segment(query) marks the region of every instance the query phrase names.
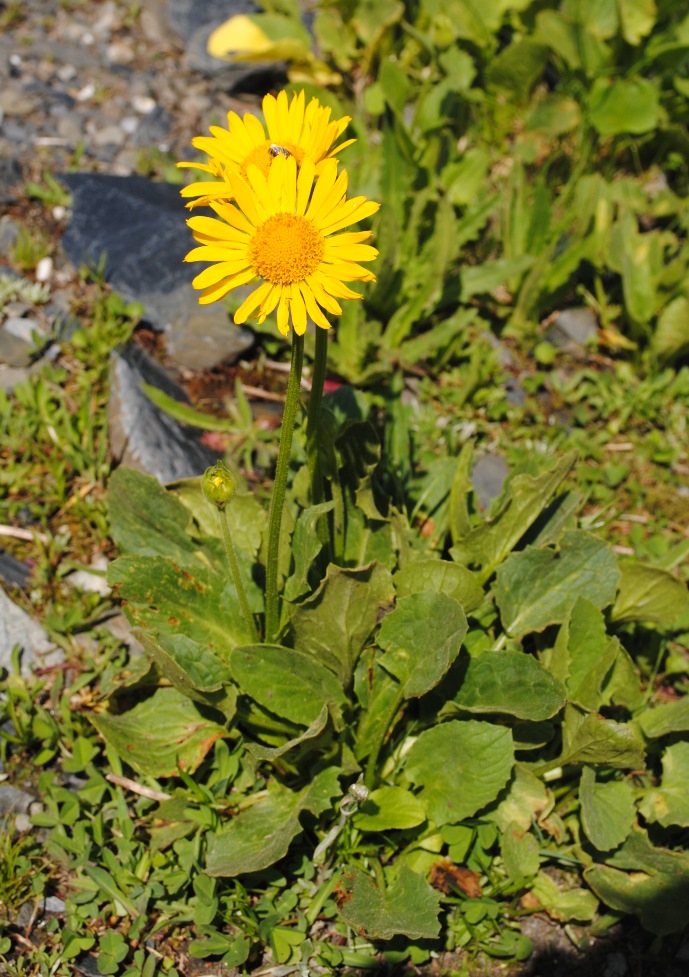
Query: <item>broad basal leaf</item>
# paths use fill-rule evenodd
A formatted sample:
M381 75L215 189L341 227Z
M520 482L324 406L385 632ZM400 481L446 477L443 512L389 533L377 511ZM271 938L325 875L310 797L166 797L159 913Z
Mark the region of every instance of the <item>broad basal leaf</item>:
M547 672L532 656L522 652L500 651L488 652L469 658L460 689L454 697L453 704L462 710L474 713L504 713L518 718L537 722L553 717L565 704L565 689L562 683Z
M268 794L234 817L226 828L208 838L208 849L206 872L211 876L233 877L249 872L259 871L275 863L286 854L292 841L302 830L299 820L301 813L307 810L317 816L332 806L334 798L341 794L337 768L328 768L316 776L309 785L299 792L294 792L279 784L270 784Z
M598 902L592 892L582 888L567 888L561 887L548 875L544 872L540 872L531 887L531 893L540 900L542 906L553 918L563 922L574 920L587 922L594 919L598 907Z
M415 873L406 865L402 863L398 878L382 891L369 876L356 867L350 867L345 870L335 890L335 897L340 915L356 933L369 939L391 939L397 935L403 935L413 940L437 938L440 930L439 918L440 895L430 887L423 877Z
M110 713L88 713L88 718L123 760L140 774L153 776L157 778L175 776L181 768L190 774L194 772L216 740L226 735L226 728L203 717L195 704L175 688L162 687L156 690L154 694L124 713L117 715Z
M466 616L460 604L451 597L430 590L398 599L394 609L383 619L376 642L385 652L379 659L380 664L399 681L405 698L420 697L439 683L458 654L467 631Z
M190 512L153 477L132 469L120 467L111 476L108 486L108 507L112 536L118 547L124 553L131 553L166 556L180 563L189 562L198 546L189 536L187 529L191 522Z
M334 502L327 502L308 508L300 513L295 526L291 542L292 557L294 562L292 575L286 580L283 593L284 600L294 601L310 591L308 579L309 570L322 548L322 543L318 534L318 523L322 516L333 509Z
M619 578L616 558L611 548L595 537L583 531L573 531L565 534L559 550L528 548L521 552L512 554L498 570L495 591L496 601L500 610L504 627L511 636L520 636L531 631L542 631L545 627L565 621L579 597L586 597L595 607L603 608L614 600Z
M494 801L509 779L514 759L511 733L508 729L485 722L452 720L422 732L407 754L406 772L410 780L422 789L420 796L424 802L430 819L438 826L449 823L456 823L475 814L482 808Z
M622 78L612 81L602 78L595 79L589 98L589 113L592 124L602 136L612 136L624 133L639 134L651 131L659 125L662 115L659 98L660 92L657 84L645 78L636 77L627 79Z
M582 823L585 833L593 845L600 851L607 851L619 846L629 834L635 819L634 793L631 786L627 781L613 780L606 782L596 782L595 771L589 766L583 768L579 790Z

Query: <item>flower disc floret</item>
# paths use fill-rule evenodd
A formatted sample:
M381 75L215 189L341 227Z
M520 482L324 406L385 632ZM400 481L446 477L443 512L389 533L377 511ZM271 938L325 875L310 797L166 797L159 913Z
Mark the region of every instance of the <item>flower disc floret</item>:
M214 179L193 183L181 190L182 197L190 198L189 207L208 205L215 200L228 200L232 198L231 174L238 174L247 182L249 166L256 166L266 178L276 155L287 154L295 158L298 169L306 158L312 161L318 176L327 159L334 159L339 152L355 140L335 144L351 119L347 116L331 121L329 107L322 106L315 96L306 104L304 92L297 93L289 100L286 92L282 91L277 96L265 95L262 105L265 125L253 114L247 112L242 118L235 112L229 112L227 129L219 126L210 127L211 136L196 137L191 141L195 147L208 155L208 163L180 162L177 166L199 170L211 175Z
M242 284L263 279L233 315L237 325L252 317L261 322L275 310L279 330L286 336L291 324L298 335L304 334L308 316L324 330L331 326L325 314L341 315L340 299L361 299L361 295L344 283L376 281L372 272L359 263L374 260L379 252L366 243L371 231L337 232L375 213L380 206L362 196L347 199L347 171L338 174L336 161L327 159L316 182L314 162L306 156L299 169L294 156L276 155L266 177L256 165L248 165L248 180L233 172L230 178L234 202L215 200L210 203L218 218L195 216L187 221L198 244L184 260L210 262L193 280L192 285L201 291L198 302L205 304L217 301Z

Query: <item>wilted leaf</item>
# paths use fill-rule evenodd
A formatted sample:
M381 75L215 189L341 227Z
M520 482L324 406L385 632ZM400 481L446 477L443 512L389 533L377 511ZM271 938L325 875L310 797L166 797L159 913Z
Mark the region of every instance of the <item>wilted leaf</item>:
M154 694L122 714L88 712L88 718L123 760L139 773L157 778L175 776L180 768L191 774L195 771L217 739L226 735L227 729L203 717L193 702L175 688L162 687L156 690Z
M531 892L539 899L542 906L553 918L563 922L574 920L588 922L594 918L598 907L598 900L591 892L582 888L574 888L568 889L560 888L552 878L544 872L540 872L531 887Z
M358 933L370 939L391 939L397 935L403 935L413 940L422 939L435 939L441 930L438 916L440 905L440 895L431 888L422 876L412 871L406 864L402 864L398 877L391 885L381 891L370 877L356 867L348 867L344 872L334 893L341 918Z
M689 742L678 742L668 747L664 752L662 761L663 771L661 785L658 789L650 790L644 798L641 809L644 816L648 821L657 821L664 827L675 825L682 827L689 827Z
M645 831L636 826L619 850L608 859L605 865L593 865L585 870L584 875L587 882L602 900L613 909L638 916L643 926L655 934L664 935L682 930L689 921L689 857L686 853L653 847Z

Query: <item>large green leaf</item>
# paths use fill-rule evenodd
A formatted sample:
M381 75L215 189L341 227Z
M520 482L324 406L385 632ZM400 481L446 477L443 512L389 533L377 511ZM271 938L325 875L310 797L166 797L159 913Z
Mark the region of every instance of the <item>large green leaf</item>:
M510 279L519 278L532 266L535 260L534 256L528 255L521 255L514 258L501 258L490 261L486 261L479 265L466 267L461 274L461 288L460 297L461 301L466 302L476 294L489 293L506 284Z
M510 484L508 497L500 510L493 519L471 531L467 536L455 543L451 551L451 556L456 562L466 566L475 565L481 568L480 578L484 582L502 562L546 507L576 461L577 452L570 452L562 458L551 472L546 472L535 478L527 475L516 476Z
M620 561L621 576L618 594L612 609L612 619L616 621L626 621L633 620L656 623L669 629L677 618L689 608L689 590L685 582L665 570L630 560Z
M333 671L345 687L350 682L356 662L375 627L381 610L392 603L394 590L390 573L380 565L373 564L353 569L344 569L330 565L326 577L313 596L296 607L290 622L296 648L310 655Z
M440 905L440 894L431 888L422 876L415 873L406 864L402 864L397 879L382 891L369 876L354 866L346 868L334 892L339 912L344 921L360 935L370 939L391 939L397 935L403 935L413 940L438 938L440 927L438 916Z
M304 810L318 816L332 806L332 800L341 794L337 769L331 767L316 775L307 787L297 793L279 784L270 784L267 796L259 798L250 807L236 815L224 829L208 838L207 873L212 876L233 877L249 872L259 871L272 865L286 854L292 841L302 830L299 819Z
M514 760L512 736L508 729L485 722L452 720L422 732L407 754L406 772L412 782L422 788L421 796L430 817L438 826L448 823L456 823L475 814L482 808L494 801L509 779Z
M505 629L511 636L519 636L532 631L541 631L550 625L565 621L578 598L585 596L595 607L603 608L614 600L619 578L616 558L611 548L595 537L583 531L572 531L564 535L559 550L531 548L510 555L497 572L495 595Z
M108 506L112 537L122 553L131 553L164 556L184 565L198 562L195 555L198 545L191 538L188 531L191 524L191 515L187 508L161 485L156 478L122 466L113 473L108 485Z
M225 509L225 513L234 546L248 555L252 560L256 558L261 547L265 528L267 524L267 513L252 493L238 490L231 502ZM180 500L193 516L201 532L206 536L222 539L221 517L216 507L205 498L201 489L202 475L194 478L182 479L167 485L167 490Z
M560 761L561 765L575 763L609 766L614 768L629 769L645 769L645 755L643 742L634 726L627 723L620 723L592 714L583 715L574 705L567 705L565 713L565 720L563 730L563 753Z
M271 712L298 725L308 726L316 720L325 704L337 716L345 700L342 687L332 671L317 661L308 653L276 645L251 645L233 649L229 658L229 667L234 680L242 691Z
M567 889L560 886L545 872L540 872L531 886L531 894L536 897L551 917L563 922L567 922L571 920L586 921L592 921L595 917L598 906L597 900L591 892L579 887Z
M157 666L161 674L179 691L193 700L220 710L228 721L233 720L236 710L237 689L232 683L229 668L206 646L179 634L160 635L157 639L147 632L138 630L135 634Z
M631 45L639 45L642 39L650 34L655 24L657 12L655 0L617 0L621 22L623 38Z
M476 609L482 602L485 595L477 576L463 566L444 560L429 559L408 563L393 576L394 584L398 598L425 591L432 591L445 594L459 602L467 614Z
M442 593L427 591L399 598L393 611L384 618L376 642L385 652L379 659L381 666L399 681L405 698L420 697L438 684L458 654L467 631L467 620L461 605L455 600Z
M649 132L658 126L663 116L660 104L660 94L658 85L647 79L640 77L611 80L598 77L594 82L589 98L589 116L593 125L602 136L612 136L624 133L639 134Z
M460 689L450 704L470 713L501 713L536 722L551 718L565 705L565 689L563 684L551 675L531 656L522 652L500 651L487 652L469 659Z
M619 850L610 857L605 865L592 865L584 871L586 882L608 906L625 913L636 914L645 928L656 934L663 935L680 931L689 923L689 856L684 852L675 852L652 845L645 831L636 826Z
M622 844L630 832L635 819L634 793L630 784L626 781L596 782L595 770L587 766L582 771L579 791L582 825L587 836L593 845L600 851L608 851Z
M153 776L157 778L175 776L180 768L192 774L216 741L227 734L225 727L206 719L190 699L175 688L162 687L156 690L154 694L120 715L104 712L87 714L89 719L105 739L128 764L140 774Z

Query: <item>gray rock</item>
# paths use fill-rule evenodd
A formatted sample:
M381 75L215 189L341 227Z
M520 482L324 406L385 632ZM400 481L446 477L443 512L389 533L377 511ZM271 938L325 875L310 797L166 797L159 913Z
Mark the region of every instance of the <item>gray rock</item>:
M34 797L30 794L8 784L0 784L0 814L5 816L11 814L27 814L31 805L34 801Z
M144 147L157 145L169 139L173 123L172 115L161 106L157 105L143 117L136 128L134 139L134 144L139 147Z
M491 502L500 495L506 478L509 473L509 466L501 455L486 454L477 458L472 470L472 483L478 506L482 509L488 508Z
M12 393L17 385L25 380L31 374L31 370L27 368L10 367L4 364L0 363L0 387L4 392L8 394Z
M11 600L1 587L0 589L0 667L9 670L11 666L13 649L17 644L22 648L21 669L23 675L28 676L31 672L32 666L51 667L63 662L63 651L55 646L39 623Z
M17 559L0 548L0 579L10 586L26 587L31 575L31 569L27 564Z
M59 914L65 912L66 906L64 901L58 897L54 896L49 896L44 900L43 907L44 912Z
M232 327L222 304L200 307L190 281L198 273L199 265L183 263L183 258L195 244L185 224L186 213L176 185L153 182L140 177L122 177L93 174L68 174L60 177L73 193L72 219L63 237L63 247L73 264L97 266L104 259L104 276L126 300L141 302L145 318L155 329L168 331L170 353L178 366L194 370L209 368L224 360L236 358L254 342L252 332Z
M15 244L19 235L19 223L5 214L0 220L0 254L7 256ZM4 202L9 202L6 198Z
M28 366L40 351L40 347L32 340L32 333L39 331L39 324L34 320L23 317L10 317L0 329L0 361L12 367L23 368Z
M163 483L200 474L216 460L216 456L201 444L199 431L182 425L152 403L143 390L142 382L154 386L180 401L186 400L184 393L158 364L139 347L130 342L123 350L113 355L111 367L111 399L109 407L109 435L111 452L122 463L154 475Z
M17 197L13 190L20 190L23 177L23 172L21 164L15 157L0 159L0 204L6 204L15 202ZM3 221L7 218L3 217Z
M598 329L598 322L593 312L588 307L578 307L564 310L557 315L543 337L553 345L559 348L575 347L583 350L587 341L597 335Z

